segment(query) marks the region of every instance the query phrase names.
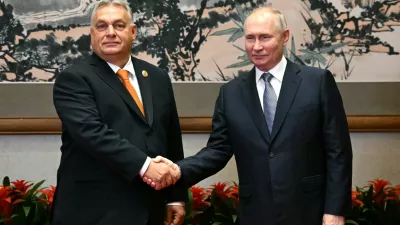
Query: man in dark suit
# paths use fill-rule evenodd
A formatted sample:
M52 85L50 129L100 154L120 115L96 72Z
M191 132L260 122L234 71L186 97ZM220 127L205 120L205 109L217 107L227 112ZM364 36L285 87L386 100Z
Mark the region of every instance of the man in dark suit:
M161 191L156 191L143 182L141 176L151 177L164 186L174 184L179 172L171 169L168 165L155 163L150 159L160 154L175 161L184 159L180 127L171 82L167 73L157 67L130 55L132 43L136 35L136 27L132 22L132 14L127 1L118 0L101 0L94 9L91 22L91 45L94 52L87 62L72 66L60 73L55 82L53 95L55 108L62 123L62 156L57 175L57 185L52 214L52 224L57 225L133 225L163 225L165 216L168 222L178 225L182 223L185 215L184 204L187 197L187 189L182 185L177 184Z
M259 8L249 15L245 23L245 47L249 58L255 66L247 75L233 80L222 86L216 104L212 124L212 131L207 146L195 155L178 162L182 172L182 179L188 186L193 185L223 169L232 156L235 155L239 179L239 193L240 203L238 212L240 224L287 225L343 225L345 213L351 205L352 161L352 151L347 122L341 97L332 74L327 70L297 65L283 57L284 47L288 41L289 35L284 16L277 10L270 8ZM164 158L157 157L155 161L168 163L172 166L178 167ZM149 184L157 182L144 178Z

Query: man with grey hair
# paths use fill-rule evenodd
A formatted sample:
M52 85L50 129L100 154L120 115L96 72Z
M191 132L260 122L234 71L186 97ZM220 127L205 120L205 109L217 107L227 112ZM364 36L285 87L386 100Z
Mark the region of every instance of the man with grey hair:
M238 212L239 224L246 225L254 224L273 225L344 225L346 211L351 208L352 158L352 150L346 117L341 97L332 74L327 70L294 64L283 56L284 48L289 39L289 34L284 17L278 10L270 8L259 8L250 14L245 22L245 47L248 57L255 66L248 74L231 81L221 87L215 108L212 124L212 131L207 146L198 153L175 164L163 157L158 157L153 161L167 163L173 168L181 169L183 182L190 186L220 171L235 154L239 179L239 203ZM148 184L155 185L151 178L143 177Z
M151 158L161 155L175 161L184 159L180 126L171 82L167 73L159 68L144 61L131 56L131 47L136 35L136 26L132 20L132 14L127 1L118 0L98 1L93 11L90 30L93 53L87 61L71 66L60 73L56 79L53 91L54 106L62 123L62 132L61 161L57 174L57 188L54 199L52 217L52 225L160 225L164 223L178 225L182 224L185 214L184 204L187 199L187 190L180 182L176 183L180 175L180 171L163 164L153 162ZM161 191L154 190L141 180L143 175L157 182L155 189L166 186L173 185Z

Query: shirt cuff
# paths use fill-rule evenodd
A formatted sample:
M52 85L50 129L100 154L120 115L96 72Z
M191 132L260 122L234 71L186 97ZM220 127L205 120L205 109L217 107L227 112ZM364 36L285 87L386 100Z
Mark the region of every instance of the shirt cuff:
M150 156L149 158L148 156L147 158L139 173L139 174L142 178L143 176L147 170L150 164L151 160Z
M168 205L176 205L185 206L185 202L172 202L170 203L166 204Z

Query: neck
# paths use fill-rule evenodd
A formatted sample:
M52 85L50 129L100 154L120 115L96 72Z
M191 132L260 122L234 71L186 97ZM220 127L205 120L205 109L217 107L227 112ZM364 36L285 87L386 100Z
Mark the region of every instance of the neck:
M114 55L109 55L111 56L106 56L100 57L105 61L118 66L118 67L122 68L126 65L129 60L129 57L131 56L125 57L127 56L123 57L117 57Z

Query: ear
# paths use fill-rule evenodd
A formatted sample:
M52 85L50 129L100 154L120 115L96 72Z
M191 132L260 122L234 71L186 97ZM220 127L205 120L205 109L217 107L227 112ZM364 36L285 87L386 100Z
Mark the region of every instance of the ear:
M130 27L132 33L132 37L134 41L135 40L137 35L137 28L136 24L131 24Z
M284 45L286 45L289 40L290 34L289 28L288 30L287 28L283 33L283 37Z

